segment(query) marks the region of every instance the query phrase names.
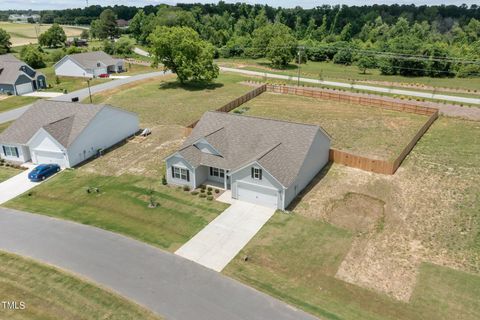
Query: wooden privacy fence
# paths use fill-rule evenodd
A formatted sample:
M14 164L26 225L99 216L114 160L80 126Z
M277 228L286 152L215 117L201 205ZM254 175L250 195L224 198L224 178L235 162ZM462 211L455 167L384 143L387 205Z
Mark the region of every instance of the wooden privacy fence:
M329 90L281 85L267 84L267 91L277 93L340 101L391 110L429 116L428 120L424 124L417 133L394 161L390 161L378 159L373 159L333 148L330 149L330 161L337 163L371 172L385 174L393 175L397 170L419 140L438 117L439 112L437 109L409 102L391 99L386 99L343 92L333 92Z
M224 112L228 113L241 105L263 93L267 91L267 85L263 84L238 98L234 100L215 110L215 111ZM197 120L185 128L185 135L187 136L191 133L193 129L197 124L199 120Z

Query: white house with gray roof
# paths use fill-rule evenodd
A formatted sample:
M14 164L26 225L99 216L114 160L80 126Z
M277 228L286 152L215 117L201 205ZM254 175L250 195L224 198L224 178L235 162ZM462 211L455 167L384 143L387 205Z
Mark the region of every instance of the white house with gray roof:
M80 104L76 103L43 100L37 102L31 107L26 112L4 131L0 135L0 157L8 161L19 163L30 162L37 164L55 163L63 167L72 167L98 154L101 150L106 149L134 134L139 130L139 120L136 114L107 105Z
M309 183L329 161L330 137L324 130L317 126L218 112L207 112L202 117L182 146L178 151L166 158L167 182L174 185L187 185L193 189L203 184L213 184L231 190L232 198L285 210L291 202Z
M105 74L123 72L124 68L124 61L121 59L116 59L102 51L97 51L93 52L89 52L67 55L64 57L54 65L55 73L58 76L83 77L93 78Z
M0 94L4 94L21 95L32 92L39 89L43 89L47 87L45 75L37 71L11 54L0 55Z

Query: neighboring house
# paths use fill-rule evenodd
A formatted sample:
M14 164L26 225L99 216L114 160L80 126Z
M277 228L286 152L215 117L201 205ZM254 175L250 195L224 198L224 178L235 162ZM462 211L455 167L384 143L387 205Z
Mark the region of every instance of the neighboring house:
M10 126L0 134L0 157L8 161L21 163L30 161L35 164L46 163L55 163L63 167L72 167L98 154L104 149L108 148L136 133L139 129L139 120L136 114L107 105L80 104L76 103L43 100L37 102Z
M26 15L28 14L11 14L10 16L9 14L8 20L14 22L19 22L23 23L32 22L36 22L40 20L40 15L38 14Z
M207 112L202 117L180 150L166 158L167 183L177 185L187 185L194 189L203 184L213 184L231 190L232 198L284 210L290 203L309 183L329 161L330 138L327 133L318 126L217 112Z
M20 95L32 92L39 89L43 89L47 87L46 76L37 71L11 54L0 55L0 94L5 94Z
M118 19L117 18L116 23L119 28L127 28L129 25L129 21L122 19Z
M124 67L124 63L122 59L114 59L109 55L102 51L97 51L95 52L90 52L68 55L64 57L54 65L55 73L58 76L85 77L93 78L105 74L122 72Z

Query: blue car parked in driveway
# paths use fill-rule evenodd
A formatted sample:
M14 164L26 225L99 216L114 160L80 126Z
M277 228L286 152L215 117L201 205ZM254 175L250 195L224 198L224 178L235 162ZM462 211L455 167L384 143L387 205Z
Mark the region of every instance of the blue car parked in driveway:
M34 168L28 175L29 180L36 182L44 180L49 177L58 172L61 170L60 166L56 164L41 164Z

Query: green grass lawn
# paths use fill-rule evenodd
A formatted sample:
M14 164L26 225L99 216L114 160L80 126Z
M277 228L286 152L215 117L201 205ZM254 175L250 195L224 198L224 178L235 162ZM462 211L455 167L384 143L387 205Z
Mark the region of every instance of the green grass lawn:
M0 182L2 182L22 172L22 170L10 167L2 166L0 166Z
M415 84L442 88L449 88L470 90L472 94L476 90L480 95L480 77L476 78L441 78L392 76L381 75L379 70L369 70L366 74L362 74L357 66L350 66L340 65L329 62L314 62L310 61L306 64L301 64L300 74L304 77L326 80L339 80L347 82L363 80L369 81L388 82L406 84ZM269 60L263 59L248 59L236 58L234 59L220 59L216 61L224 66L238 67L249 70L289 75L295 78L298 74L298 69L296 64L290 64L286 69L280 70L272 70Z
M6 98L1 100L0 101L0 112L3 112L18 108L32 103L39 99L35 97L19 96L10 96Z
M277 213L260 231L227 267L223 273L302 309L323 319L383 319L413 319L478 319L480 312L480 276L470 274L429 264L422 265L417 285L410 303L400 302L382 294L334 278L336 270L348 251L352 240L352 234L324 222L295 215ZM244 255L249 257L247 262L243 261Z
M26 309L22 310L12 310L0 309L0 318L12 320L31 319L54 320L58 319L69 320L106 319L126 320L131 319L161 319L157 316L136 304L112 292L94 285L84 280L52 267L41 264L29 259L0 251L0 295L3 301L24 301Z
M48 67L37 70L44 73L47 79L47 82L50 87L45 91L62 92L67 89L67 93L81 89L86 88L87 86L87 82L85 78L77 77L58 77L59 82L58 84L53 65ZM99 78L95 78L90 81L90 86L91 86L113 80Z
M34 189L31 195L25 194L5 204L7 207L39 213L95 226L126 235L170 251L174 251L204 227L228 206L224 204L203 199L178 189L162 186L160 179L149 179L144 177L130 176L109 177L83 173L81 169L71 171L65 171ZM148 209L151 195L159 205L156 209ZM89 187L96 187L100 189L100 193L89 194L85 191Z
M361 155L383 159L391 160L396 158L428 118L424 116L408 113L385 110L379 108L334 101L299 96L265 93L239 107L238 110L248 110L243 114L319 125L333 137L332 143L334 147Z
M253 88L238 83L248 78L232 74L223 73L214 82L205 85L197 84L188 84L182 87L173 75L126 85L116 89L100 93L93 96L94 103L107 103L139 114L141 122L150 125L169 125L176 124L185 126L199 119L204 112L218 108L253 89Z

